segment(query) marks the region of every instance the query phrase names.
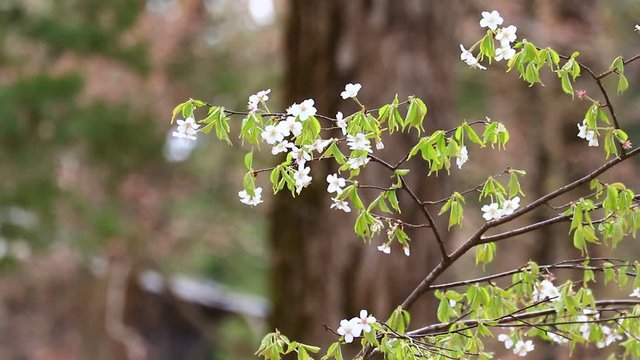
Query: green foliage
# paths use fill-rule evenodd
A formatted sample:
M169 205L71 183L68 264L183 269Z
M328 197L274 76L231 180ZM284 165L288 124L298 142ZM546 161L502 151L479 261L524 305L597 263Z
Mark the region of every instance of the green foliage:
M439 215L441 215L448 211L450 212L449 223L448 227L450 228L454 225L458 225L462 226L463 212L463 204L465 203L465 199L462 195L457 192L454 192L447 202L443 206L440 210Z

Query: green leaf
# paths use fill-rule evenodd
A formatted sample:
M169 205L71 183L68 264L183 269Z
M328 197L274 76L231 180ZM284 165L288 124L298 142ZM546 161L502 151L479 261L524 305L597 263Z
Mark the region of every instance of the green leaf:
M609 70L617 72L619 74L623 74L624 72L624 65L623 58L620 56L619 56L615 58L611 65L610 64Z
M606 285L609 281L613 280L614 276L613 264L609 262L605 262L603 265L604 279Z
M629 86L628 81L625 75L621 74L620 73L619 78L617 89L618 94L621 94L628 89Z
M485 265L493 261L495 255L496 247L495 243L494 242L483 244L476 247L476 264L481 264Z
M423 101L418 98L414 97L409 100L409 105L406 118L403 126L411 126L417 129L419 135L424 129L422 124L427 112L427 108Z
M322 358L322 360L334 359L339 360L343 360L343 358L339 342L333 342L328 348L327 352Z
M480 48L481 58L488 57L490 64L495 55L495 50L493 38L493 34L489 31L483 38L480 43Z
M404 334L409 325L410 321L410 315L407 311L402 309L399 305L392 313L387 323L391 329L401 334Z
M511 198L519 194L524 196L524 193L522 192L517 173L513 171L511 171L509 180L507 186L508 197Z
M390 204L393 209L400 215L401 211L395 190L391 190L386 192L386 197Z
M252 151L248 153L247 153L244 158L244 163L246 167L248 170L252 170L253 155L253 151Z
M574 96L574 92L569 76L567 72L563 72L560 74L561 80L561 82L562 90L573 97Z
M464 129L467 135L468 139L474 143L484 146L484 143L480 138L475 131L470 125L465 122L464 127Z
M173 123L173 122L187 102L184 102L179 104L173 109L172 114L171 121L169 122Z

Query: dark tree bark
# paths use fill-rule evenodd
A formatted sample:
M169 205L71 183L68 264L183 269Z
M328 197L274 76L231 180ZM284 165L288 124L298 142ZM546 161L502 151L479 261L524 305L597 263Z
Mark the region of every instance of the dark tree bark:
M374 107L390 102L397 91L402 99L411 94L423 98L430 110L425 123L427 132L446 127L451 121L455 98L453 73L458 54L454 33L457 2L448 2L446 7L434 1L353 0L349 1L329 0L318 1L290 0L286 39L286 84L287 104L313 98L320 113L332 115L339 111L350 112L357 109L351 101L342 101L339 95L347 82L360 82L363 86L359 97L367 106ZM329 210L329 199L324 178L335 169L325 163L313 163L314 184L293 201L288 194L278 195L271 217L272 261L272 294L274 301L272 325L294 339L324 345L336 338L322 327L322 323L334 328L340 319L353 316L362 308L370 309L378 317L386 317L418 283L439 259L436 243L428 229L412 234L412 255L407 259L398 246L389 257L375 250L380 241L365 246L352 231L354 215ZM422 197L429 198L443 196L445 191L426 178L426 165L417 163L412 165L414 175L409 181ZM409 148L409 141L415 141L416 134L386 140L382 156L396 162ZM371 162L362 177L365 183L388 185L390 175ZM419 321L435 315L435 307L422 299L412 307L413 320ZM403 217L424 223L417 209L413 215L408 205ZM409 199L401 199L401 203L409 204Z

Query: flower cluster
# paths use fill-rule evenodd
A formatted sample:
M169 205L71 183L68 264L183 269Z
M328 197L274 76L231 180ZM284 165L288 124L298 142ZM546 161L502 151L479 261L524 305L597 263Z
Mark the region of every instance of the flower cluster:
M196 136L195 136L197 132L200 127L200 125L196 123L195 119L193 117L189 117L184 120L180 119L176 120L177 126L176 130L171 135L178 138L182 138L190 140L196 140Z
M510 349L513 348L513 353L522 357L526 356L528 353L533 351L535 346L531 340L518 340L515 344L510 335L503 334L498 335L498 341L503 342L506 349Z
M588 129L587 120L585 119L582 123L578 123L577 126L579 130L577 137L585 140L588 141L588 146L596 147L599 146L598 138L596 133L594 130L590 130Z
M268 94L271 92L271 88L266 90L262 90L255 94L250 96L248 102L247 107L250 112L256 112L258 109L258 105L261 103L265 103L269 98Z
M291 176L295 183L295 190L298 194L312 182L311 168L305 164L312 160L314 151L320 153L336 139L317 139L311 144L300 144L298 137L302 134L305 122L316 115L317 110L313 99L308 99L298 103L294 103L286 110L286 114L279 121L265 126L261 131L260 136L263 141L272 146L271 152L274 156L285 152L297 166L292 172ZM346 137L346 143L352 153L346 161L348 170L355 170L365 166L370 161L368 154L373 152L369 135L363 133L347 134L348 118L344 118L343 113L337 112L335 122ZM348 203L339 196L346 184L346 180L333 173L326 177L329 184L327 191L336 194L330 207L347 212L351 211ZM269 99L270 88L250 96L248 104L250 112L258 112L260 103L266 106L265 102ZM362 87L361 84L350 84L345 85L345 90L340 94L343 99L355 98ZM239 193L242 202L246 204L255 205L261 202L260 197L251 197L245 192ZM382 149L384 144L376 138L376 149Z
M595 320L599 320L600 316L598 311L587 308L582 310L582 315L577 316L576 321L583 322L579 329L579 330L582 335L584 339L589 339L592 325L588 321ZM596 324L592 326L597 326Z
M505 27L498 27L503 24L504 20L500 15L498 11L494 10L490 12L487 11L481 12L482 18L478 24L483 28L487 28L491 30L490 35L494 37L489 39L492 43L494 38L499 42L500 46L496 48L493 57L495 61L509 60L515 56L516 52L510 45L517 40L517 27L513 25ZM487 68L480 64L478 58L472 54L472 50L481 42L478 42L468 50L460 43L461 55L461 60L471 67L483 70Z
M543 300L548 299L552 301L561 301L560 293L559 289L549 280L546 279L535 285L532 296L534 302L542 301Z
M483 218L488 221L497 220L505 216L510 215L519 207L520 203L520 197L516 195L513 199L503 200L502 207L497 203L493 203L486 205L484 205L481 209L483 213Z
M354 98L358 96L357 95L362 86L358 83L354 84L350 83L345 86L345 90L341 92L341 95L342 99Z
M464 48L464 47L461 43L460 45L461 53L460 57L463 62L464 62L472 68L477 68L482 70L486 70L486 67L480 64L479 61L476 56L473 55L472 52Z
M252 206L256 206L261 203L263 202L261 197L262 191L262 187L258 187L254 189L254 193L252 197L246 190L241 190L238 194L242 203Z
M338 334L344 337L344 341L347 343L353 342L354 338L360 337L362 332L367 333L372 330L372 325L376 323L376 318L373 316L368 314L368 310L361 310L358 317L354 317L350 320L344 319L340 321L340 326L337 330Z

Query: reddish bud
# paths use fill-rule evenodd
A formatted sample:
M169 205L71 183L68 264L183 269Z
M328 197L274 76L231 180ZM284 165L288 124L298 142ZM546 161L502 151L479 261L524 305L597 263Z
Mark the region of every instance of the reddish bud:
M580 100L584 100L588 98L587 92L584 90L577 90L576 93L578 97Z

